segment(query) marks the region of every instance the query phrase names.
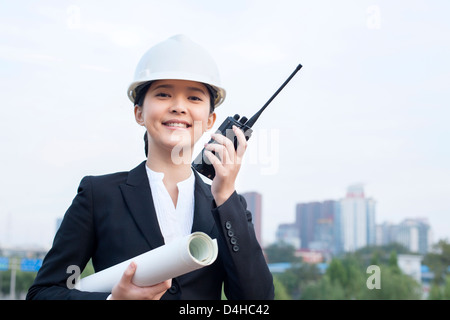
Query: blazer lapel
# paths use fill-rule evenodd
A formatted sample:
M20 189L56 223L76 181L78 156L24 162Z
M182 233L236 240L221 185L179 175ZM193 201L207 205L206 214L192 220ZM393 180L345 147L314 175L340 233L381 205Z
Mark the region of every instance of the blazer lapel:
M165 244L158 222L145 166L145 160L141 164L129 172L126 184L120 185L123 197L136 224L151 248L156 248ZM209 186L204 182L197 172L193 170L195 175L194 206L194 214L192 232L200 231L205 233L210 234L214 226L215 222L211 212L213 199Z
M192 232L200 231L205 233L210 234L215 222L211 212L213 200L213 197L209 188L199 175L194 169L195 179L195 187L194 196L195 200L194 209L194 216L193 221Z
M147 162L143 161L139 166L129 172L128 178L126 184L120 185L123 197L134 219L136 224L142 233L151 248L156 248L164 244L164 240L160 230L152 197L145 166Z

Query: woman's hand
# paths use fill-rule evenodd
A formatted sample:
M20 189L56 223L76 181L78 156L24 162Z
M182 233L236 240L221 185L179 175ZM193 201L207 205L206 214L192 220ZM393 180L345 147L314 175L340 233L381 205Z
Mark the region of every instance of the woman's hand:
M213 166L216 173L211 185L211 190L217 206L219 206L227 200L235 190L235 181L241 166L242 159L247 147L247 141L242 130L233 125L232 129L237 138L238 146L235 151L233 141L221 134L213 134L212 137L217 143L205 144L205 154ZM213 151L217 154L215 155L210 151Z
M137 267L135 262L131 262L130 264L124 272L122 277L120 281L113 287L111 294L110 300L159 300L166 291L170 288L172 281L171 279L165 281L155 285L146 287L139 287L132 283L132 279L136 271L136 267Z

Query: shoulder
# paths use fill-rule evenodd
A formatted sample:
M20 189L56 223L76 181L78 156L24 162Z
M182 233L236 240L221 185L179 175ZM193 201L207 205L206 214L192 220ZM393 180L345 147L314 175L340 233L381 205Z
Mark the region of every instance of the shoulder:
M82 178L79 184L77 191L77 196L82 198L91 199L88 201L96 201L94 202L105 201L111 203L115 202L115 200L121 199L121 186L126 184L128 178L129 172L125 171L112 173L99 175L87 175Z
M80 188L87 187L91 187L95 189L102 187L108 188L109 187L117 187L122 184L126 184L130 182L132 184L139 184L142 180L144 183L149 180L147 180L147 176L145 170L145 163L143 162L136 167L129 171L119 171L117 172L98 175L87 175L83 177L80 183Z
M117 184L123 183L127 179L129 172L127 171L121 171L123 172L118 172L100 175L88 175L83 177L81 181L89 181L90 183L101 184L105 183L112 184Z

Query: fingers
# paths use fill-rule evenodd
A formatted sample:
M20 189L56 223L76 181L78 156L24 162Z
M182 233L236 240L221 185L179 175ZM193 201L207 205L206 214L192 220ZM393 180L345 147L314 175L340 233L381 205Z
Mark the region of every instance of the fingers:
M128 294L132 288L132 279L134 275L136 270L136 266L135 262L131 262L128 266L126 270L124 272L120 280L113 288L111 292L111 299L114 300L119 300L126 299L130 295Z
M235 126L233 126L233 130L237 138L238 142L237 150L236 151L238 158L238 159L242 159L243 156L247 148L247 140L243 131Z
M133 261L132 261L124 272L120 281L121 282L124 284L129 283L131 283L131 281L136 271L136 263Z
M215 133L210 137L217 143L212 143L207 145L207 148L212 151L214 151L218 154L220 159L221 159L228 162L225 163L229 163L229 160L234 159L234 154L235 152L233 143L230 139L220 134Z
M155 285L153 286L152 286L154 290L160 292L156 294L155 293L154 300L160 300L161 298L167 290L171 287L172 283L172 279L170 279Z
M225 145L224 145L217 143L211 143L205 145L205 149L215 153L215 157L219 160L219 163L228 164L234 163L235 153L234 149L230 152Z
M213 166L215 170L216 174L221 173L223 170L223 166L220 159L209 150L205 149L204 154Z
M213 134L211 139L214 139L216 143L210 143L205 145L205 149L216 152L216 156L220 159L222 164L240 164L243 156L247 147L247 141L243 132L243 131L235 126L232 127L235 136L236 136L238 143L237 149L235 151L233 141L234 137L229 138L220 134ZM218 162L210 159L212 163L214 162L218 164Z
M120 281L116 284L112 290L111 295L111 300L159 300L168 289L170 288L172 281L171 279L162 282L151 286L143 287L136 286L132 281L132 279L136 271L137 267L136 262L131 262L130 264L124 272Z
M215 134L211 136L215 141L215 143L210 143L205 145L205 155L214 167L216 174L211 185L211 191L217 206L219 206L224 203L235 190L235 183L241 164L243 155L247 147L247 141L243 132L240 128L234 126L232 127L234 135L230 139L220 134ZM233 141L235 135L239 146L235 150ZM212 153L215 152L217 156Z

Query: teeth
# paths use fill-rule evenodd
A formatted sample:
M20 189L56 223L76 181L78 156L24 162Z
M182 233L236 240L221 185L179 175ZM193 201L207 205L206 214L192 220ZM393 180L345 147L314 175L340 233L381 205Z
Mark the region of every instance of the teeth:
M186 128L187 126L186 124L182 123L166 123L167 126L174 127Z

